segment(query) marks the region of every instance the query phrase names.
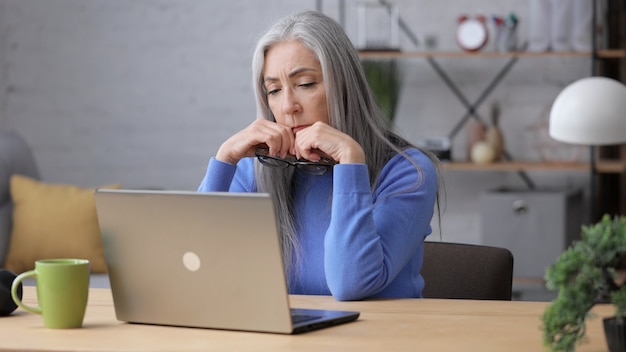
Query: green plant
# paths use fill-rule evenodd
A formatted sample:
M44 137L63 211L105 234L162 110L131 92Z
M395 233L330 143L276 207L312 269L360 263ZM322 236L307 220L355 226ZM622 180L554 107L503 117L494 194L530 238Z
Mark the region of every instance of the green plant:
M598 223L588 226L583 226L580 240L575 242L565 251L560 255L556 262L547 268L545 276L547 289L558 290L558 296L544 312L542 318L544 335L544 344L554 351L573 351L577 343L581 341L585 333L585 320L594 316L589 312L598 301L609 299L615 307L615 317L621 320L626 314L626 285L616 285L617 273L622 259L626 254L626 217L605 215Z
M387 119L386 121L389 127L393 122L401 89L403 73L397 60L393 59L363 59L361 63L365 72L367 80L376 100L376 102L384 115Z

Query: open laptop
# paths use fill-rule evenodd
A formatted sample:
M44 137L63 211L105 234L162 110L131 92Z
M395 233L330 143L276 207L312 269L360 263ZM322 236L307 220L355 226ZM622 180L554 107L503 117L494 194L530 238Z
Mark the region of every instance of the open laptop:
M357 320L359 312L290 309L275 215L271 199L268 194L254 193L211 193L98 189L95 193L96 207L117 319L125 322L293 334Z

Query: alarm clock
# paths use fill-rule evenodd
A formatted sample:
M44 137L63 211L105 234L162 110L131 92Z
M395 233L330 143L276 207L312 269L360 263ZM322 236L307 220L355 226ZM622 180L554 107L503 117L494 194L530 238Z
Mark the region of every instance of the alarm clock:
M464 50L470 52L474 52L480 50L487 44L489 37L488 30L485 17L480 15L479 16L471 17L464 15L458 18L457 22L458 22L456 34L456 40L458 45Z

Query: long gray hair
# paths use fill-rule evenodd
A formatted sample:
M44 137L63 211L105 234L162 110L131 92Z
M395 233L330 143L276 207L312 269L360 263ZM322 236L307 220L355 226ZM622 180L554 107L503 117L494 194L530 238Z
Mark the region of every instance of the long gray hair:
M326 91L326 98L330 125L352 137L360 144L364 151L372 188L375 184L379 173L392 156L411 146L408 142L391 132L385 125L383 116L375 102L356 51L342 27L334 20L318 12L308 11L288 16L271 27L259 41L254 53L252 65L253 81L257 102L257 115L271 121L275 121L275 117L270 110L264 86L263 68L266 53L274 44L292 39L297 39L315 54L320 63ZM288 273L293 273L293 266L297 267L299 247L293 211L294 199L294 168L290 168L278 170L262 166L256 161L255 172L258 191L270 193L273 197L278 218L284 262ZM419 173L419 167L414 163Z

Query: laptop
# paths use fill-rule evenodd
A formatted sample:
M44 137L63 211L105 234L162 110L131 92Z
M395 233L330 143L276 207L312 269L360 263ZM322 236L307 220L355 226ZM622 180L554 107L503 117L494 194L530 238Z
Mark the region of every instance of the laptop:
M272 200L267 193L202 193L194 192L97 189L95 193L96 208L117 320L126 322L204 328L291 334L315 330L356 320L360 312L334 311L290 308L276 221Z

